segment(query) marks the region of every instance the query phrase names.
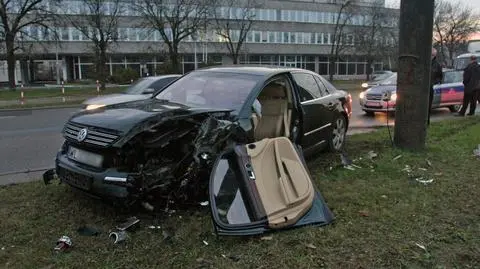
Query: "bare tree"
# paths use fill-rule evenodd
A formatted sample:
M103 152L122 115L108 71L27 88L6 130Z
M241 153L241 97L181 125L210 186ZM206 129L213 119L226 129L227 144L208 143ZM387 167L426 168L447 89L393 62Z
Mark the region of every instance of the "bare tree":
M19 39L21 34L27 31L28 28L34 26L42 26L49 29L49 23L53 18L50 8L51 8L61 0L0 0L0 30L1 38L5 45L7 63L9 86L11 89L15 89L16 85L15 77L16 59L16 53L22 48L19 44Z
M380 2L378 2L368 7L362 8L362 14L364 18L363 22L363 26L357 28L355 42L357 52L361 53L365 56L367 64L367 75L366 79L369 80L373 69L371 67L375 60L379 59L380 56L385 56L378 52L384 52L387 44L385 40L392 28L388 27L390 15Z
M474 12L473 8L460 2L453 3L442 0L435 1L434 26L434 30L433 34L434 42L440 49L441 56L444 60L448 60L449 65L453 63L453 59L456 53L468 37L479 30L480 30L480 25L478 21L480 18L478 14Z
M66 20L85 37L93 43L92 46L95 62L96 79L101 83L101 90L105 90L106 79L108 73L106 67L108 49L118 40L118 25L119 17L121 14L121 0L111 0L107 2L103 0L82 0L82 4L79 16L65 16Z
M258 1L252 0L239 1L237 0L219 0L218 3L222 8L214 12L216 34L221 37L229 52L229 56L232 60L234 64L238 64L239 57L243 46L246 40L248 32L251 30L255 17L255 8L259 7Z
M168 49L170 61L173 70L181 72L179 53L179 44L185 39L195 33L205 25L207 17L211 10L211 5L208 4L208 0L139 0L136 8L142 15L144 19L144 26L152 27L158 31Z
M335 64L339 59L341 54L345 48L347 43L346 37L345 28L351 21L353 14L354 5L358 0L347 0L339 4L339 8L335 18L335 25L332 38L332 42L330 50L329 59L329 80L333 82L334 75L336 72Z

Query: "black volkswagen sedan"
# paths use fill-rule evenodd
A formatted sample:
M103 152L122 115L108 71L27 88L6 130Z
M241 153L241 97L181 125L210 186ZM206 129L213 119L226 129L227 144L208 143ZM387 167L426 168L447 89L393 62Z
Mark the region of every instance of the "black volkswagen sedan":
M318 74L306 70L277 67L237 66L233 67L214 67L193 71L183 76L149 99L108 106L93 110L80 112L69 119L63 130L65 141L56 158L56 172L61 181L93 195L133 201L150 206L161 199L167 203L171 200L188 202L209 197L217 231L224 234L253 234L272 229L278 229L313 223L327 224L333 219L320 194L313 185L303 156L326 148L333 151L339 151L343 148L351 111L351 96L343 90L338 90Z

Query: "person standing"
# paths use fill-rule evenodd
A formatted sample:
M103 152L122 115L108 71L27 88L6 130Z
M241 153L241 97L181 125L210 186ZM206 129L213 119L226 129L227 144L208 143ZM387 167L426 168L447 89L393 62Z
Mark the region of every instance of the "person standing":
M434 93L434 91L433 86L442 82L443 78L442 65L438 62L437 57L437 50L434 48L432 48L431 57L431 68L430 87L429 100L428 115L428 119L427 123L429 126L430 122L430 118L431 112Z
M478 93L480 92L480 67L477 62L477 58L474 54L470 58L470 62L465 69L463 75L464 93L463 104L461 109L459 112L458 116L464 116L466 112L468 105L469 107L469 111L468 115L474 115L476 109L476 105L478 97Z

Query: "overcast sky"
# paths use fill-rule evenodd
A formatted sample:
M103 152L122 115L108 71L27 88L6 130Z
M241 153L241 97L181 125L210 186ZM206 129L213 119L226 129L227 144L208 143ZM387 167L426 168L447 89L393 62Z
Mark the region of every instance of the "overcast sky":
M460 2L464 4L468 4L469 6L474 8L478 11L480 11L480 0L446 0L453 3ZM389 6L393 6L397 8L399 8L401 0L386 0L386 5Z

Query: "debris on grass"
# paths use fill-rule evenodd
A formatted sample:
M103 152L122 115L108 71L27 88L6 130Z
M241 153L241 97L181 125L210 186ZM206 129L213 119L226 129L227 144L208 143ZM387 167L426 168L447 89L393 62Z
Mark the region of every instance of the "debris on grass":
M425 251L427 251L426 247L422 244L416 243L415 244L416 246L424 250Z
M110 238L112 239L114 244L117 244L122 242L126 240L127 236L127 234L125 230L117 230L119 231L114 231L110 232L109 237Z
M373 151L369 151L367 154L369 159L373 160L375 158L379 155Z
M148 226L149 229L161 229L161 226L149 225L151 226Z
M389 198L385 195L380 196L385 199Z
M315 249L318 248L314 245L310 243L311 244L307 244L306 247L311 249Z
M430 161L427 159L425 160L428 166L431 167L432 167L432 165L431 161Z
M119 225L116 226L116 229L122 231L124 231L134 226L140 222L140 220L136 217L131 217L127 219L124 222Z
M207 241L203 240L204 245L208 246L209 244Z
M415 179L416 181L425 185L432 183L434 180L434 179L423 180L425 179L422 177L417 178Z
M418 168L419 170L424 171L428 171L428 169L424 168Z
M54 249L56 251L65 251L71 248L73 244L71 239L70 238L70 237L63 235L65 236L60 237L57 241L56 245Z
M203 201L205 202L201 202L200 205L203 206L208 206L209 205L209 201Z
M240 257L233 255L228 255L228 256L224 254L220 255L224 258L226 258L230 259L235 262L238 262L240 259Z
M412 171L411 167L409 165L405 165L405 168L401 170L401 171L409 173L413 172Z
M473 150L474 157L475 156L479 158L480 158L480 143L477 148Z
M167 231L163 230L165 231L162 231L163 240L166 241L170 241L172 238L172 234L171 234Z
M259 238L263 241L270 241L274 238L271 236L266 236Z
M358 212L361 216L366 217L370 216L369 215L369 212L364 210Z
M391 160L395 161L401 158L402 156L403 155L398 155Z
M78 227L77 231L80 235L85 236L96 236L100 234L101 232L97 229L92 227L84 226L83 226L79 228Z
M438 176L442 176L444 174L440 172L436 172L438 173L433 174L438 177Z

